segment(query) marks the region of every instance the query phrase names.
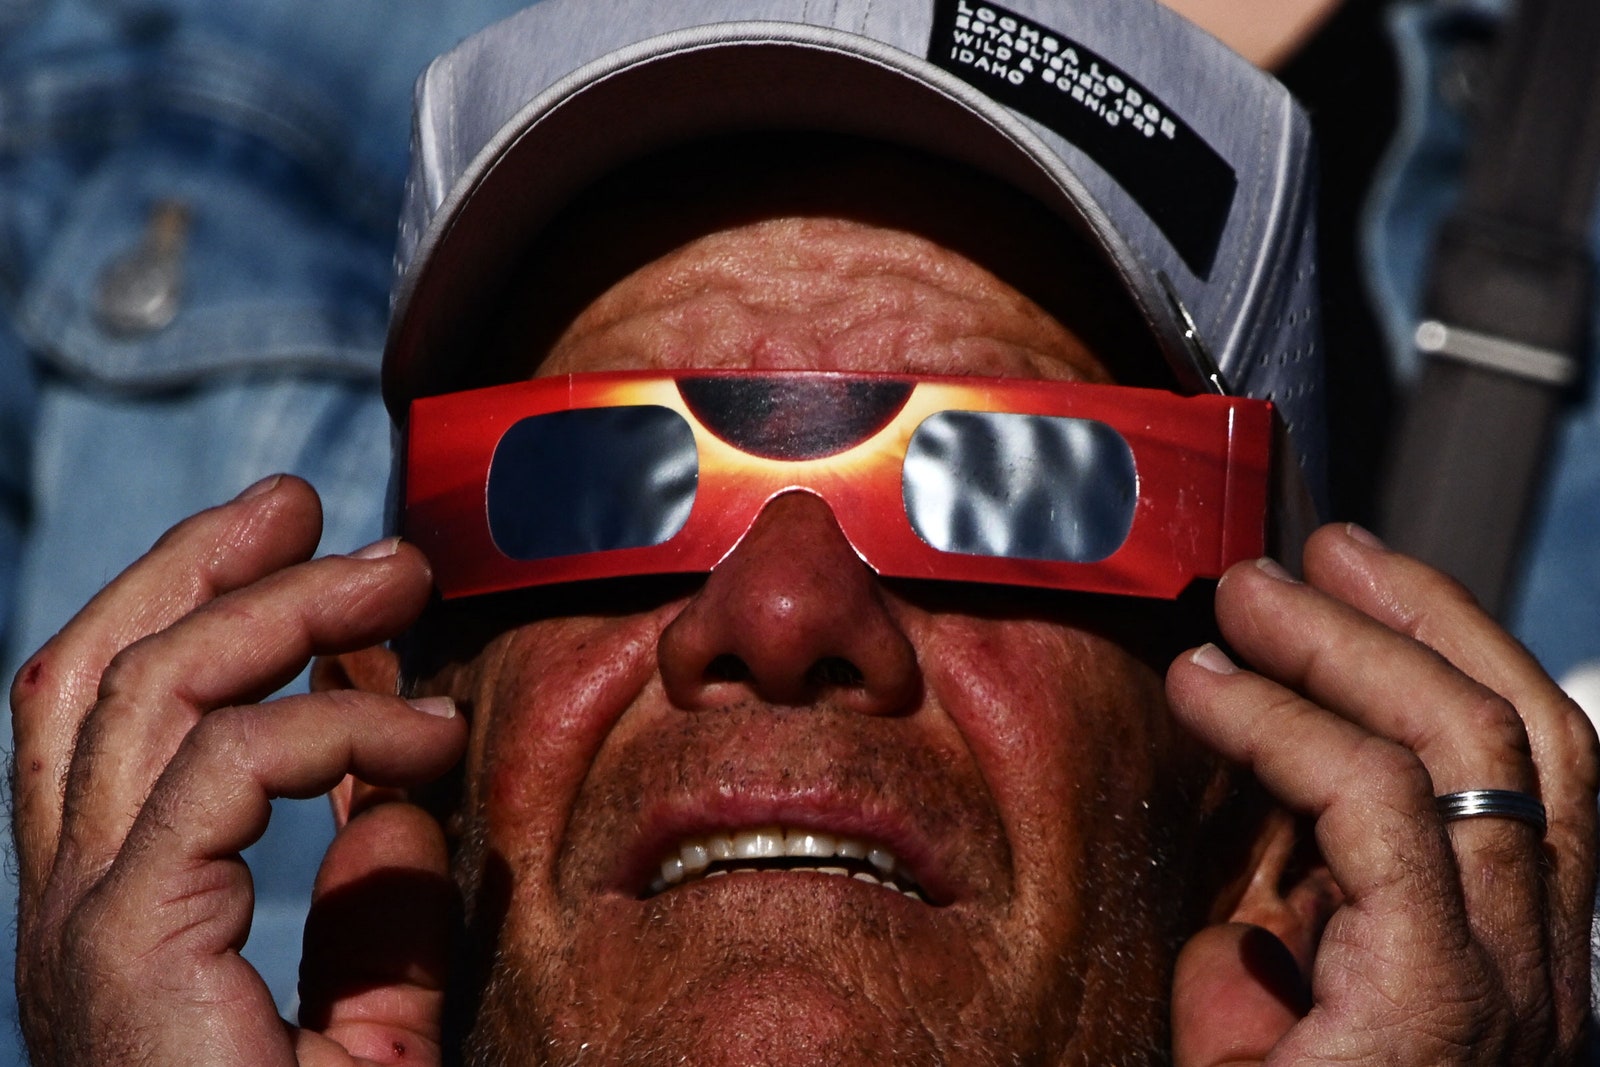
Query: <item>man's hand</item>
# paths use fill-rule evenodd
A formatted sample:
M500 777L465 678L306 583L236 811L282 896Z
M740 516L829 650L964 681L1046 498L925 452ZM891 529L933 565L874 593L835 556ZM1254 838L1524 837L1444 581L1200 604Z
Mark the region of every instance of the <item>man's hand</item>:
M1306 547L1304 585L1267 566L1242 564L1230 571L1217 592L1216 614L1228 643L1254 670L1238 670L1213 647L1180 658L1168 673L1168 694L1178 718L1224 756L1248 767L1287 808L1312 822L1336 906L1309 963L1309 1011L1283 981L1282 946L1263 952L1261 931L1237 925L1209 928L1187 946L1178 964L1173 1013L1176 1060L1183 1067L1230 1063L1537 1064L1573 1062L1584 1034L1589 1002L1589 935L1596 861L1596 739L1589 722L1519 645L1482 612L1460 586L1413 560L1387 550L1356 528L1320 530ZM1434 796L1468 789L1518 790L1540 797L1548 810L1548 832L1506 817L1478 817L1445 823L1436 812Z
M12 691L16 743L14 794L21 897L17 983L25 1034L38 1067L119 1064L332 1064L436 1061L443 968L445 856L437 826L416 809L386 804L354 820L332 847L318 886L319 905L343 910L347 921L323 923L327 938L306 948L320 969L303 977L305 1018L316 1018L323 1032L297 1031L278 1017L265 985L238 953L248 932L253 900L250 876L238 853L264 831L271 796L317 796L351 773L381 785L414 785L441 775L462 753L466 727L447 701L417 701L346 691L261 701L295 676L313 654L348 651L385 640L411 623L427 599L430 577L420 553L391 539L354 555L309 561L320 534L320 503L306 484L283 477L260 483L232 502L184 521L110 585L20 671ZM387 950L341 975L338 944L382 943ZM391 902L385 909L367 905L374 895Z

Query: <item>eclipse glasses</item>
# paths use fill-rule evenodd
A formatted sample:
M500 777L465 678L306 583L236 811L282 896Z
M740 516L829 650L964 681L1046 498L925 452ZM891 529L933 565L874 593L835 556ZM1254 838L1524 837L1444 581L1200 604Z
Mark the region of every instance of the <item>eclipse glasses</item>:
M439 593L447 599L588 579L711 571L737 544L769 501L789 491L811 492L825 501L855 552L880 576L1016 585L1169 599L1265 549L1273 413L1268 401L1060 381L820 372L690 371L601 373L551 377L415 400L406 430L401 533L430 557Z

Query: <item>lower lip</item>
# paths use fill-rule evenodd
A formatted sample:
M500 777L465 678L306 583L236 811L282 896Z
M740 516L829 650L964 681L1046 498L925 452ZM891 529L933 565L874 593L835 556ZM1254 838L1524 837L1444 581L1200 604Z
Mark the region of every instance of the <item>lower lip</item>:
M736 869L727 872L699 878L669 887L659 893L643 898L644 903L664 902L674 897L698 890L721 891L752 889L764 892L781 888L812 889L830 885L840 890L855 893L871 892L884 902L924 908L933 907L925 899L908 895L899 889L850 876L822 873L817 871Z

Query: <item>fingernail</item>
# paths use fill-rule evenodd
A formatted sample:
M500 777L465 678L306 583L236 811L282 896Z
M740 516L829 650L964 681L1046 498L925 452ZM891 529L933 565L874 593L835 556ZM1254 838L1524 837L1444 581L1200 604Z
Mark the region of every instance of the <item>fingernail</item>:
M452 698L445 696L435 696L407 700L408 705L418 711L431 716L447 719L455 717L456 713L456 705Z
M1276 580L1295 584L1299 584L1297 580L1277 562L1269 557L1262 557L1256 560L1256 566L1262 573Z
M1357 523L1352 522L1346 524L1345 531L1351 539L1368 548L1380 551L1388 551L1388 546L1374 534Z
M274 474L261 479L246 488L236 496L235 501L242 501L265 495L277 487L283 478L283 474Z
M395 554L401 541L400 537L388 537L349 553L348 558L363 560L375 560L389 557Z
M1237 673L1239 669L1227 655L1214 643L1206 643L1189 656L1192 663L1215 674L1226 675Z

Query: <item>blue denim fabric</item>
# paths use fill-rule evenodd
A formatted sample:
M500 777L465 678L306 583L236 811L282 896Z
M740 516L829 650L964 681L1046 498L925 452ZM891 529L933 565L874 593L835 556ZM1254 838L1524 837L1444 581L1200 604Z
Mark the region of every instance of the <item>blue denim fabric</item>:
M301 474L319 488L326 511L323 552L347 551L380 537L390 438L377 387L396 214L406 161L412 81L429 58L525 0L145 0L0 0L0 666L7 681L21 661L171 524L277 470ZM248 853L258 894L255 922L244 954L258 965L283 1010L293 1013L301 925L311 880L332 828L325 803L278 802L268 835ZM177 258L183 272L175 319L159 329L122 336L103 325L101 283L110 265L142 247L162 202L181 203L189 221ZM0 956L0 1065L23 1062L11 992L14 939L9 919ZM14 917L15 873L8 856L0 909Z
M1468 135L1465 97L1457 91L1464 62L1470 72L1473 46L1497 20L1501 6L1493 0L1401 4L1391 11L1391 28L1400 60L1403 94L1399 128L1368 205L1363 234L1366 274L1386 332L1396 372L1405 381L1416 375L1417 357L1410 338L1418 317L1427 257L1435 229L1459 193ZM1600 667L1600 394L1600 374L1591 374L1586 395L1565 415L1557 431L1549 484L1535 513L1518 578L1518 591L1510 618L1511 627L1556 678L1578 696L1576 680ZM1594 230L1594 247L1600 251L1600 228ZM1600 328L1600 301L1596 301L1596 326ZM1588 706L1591 716L1600 716L1600 707Z

